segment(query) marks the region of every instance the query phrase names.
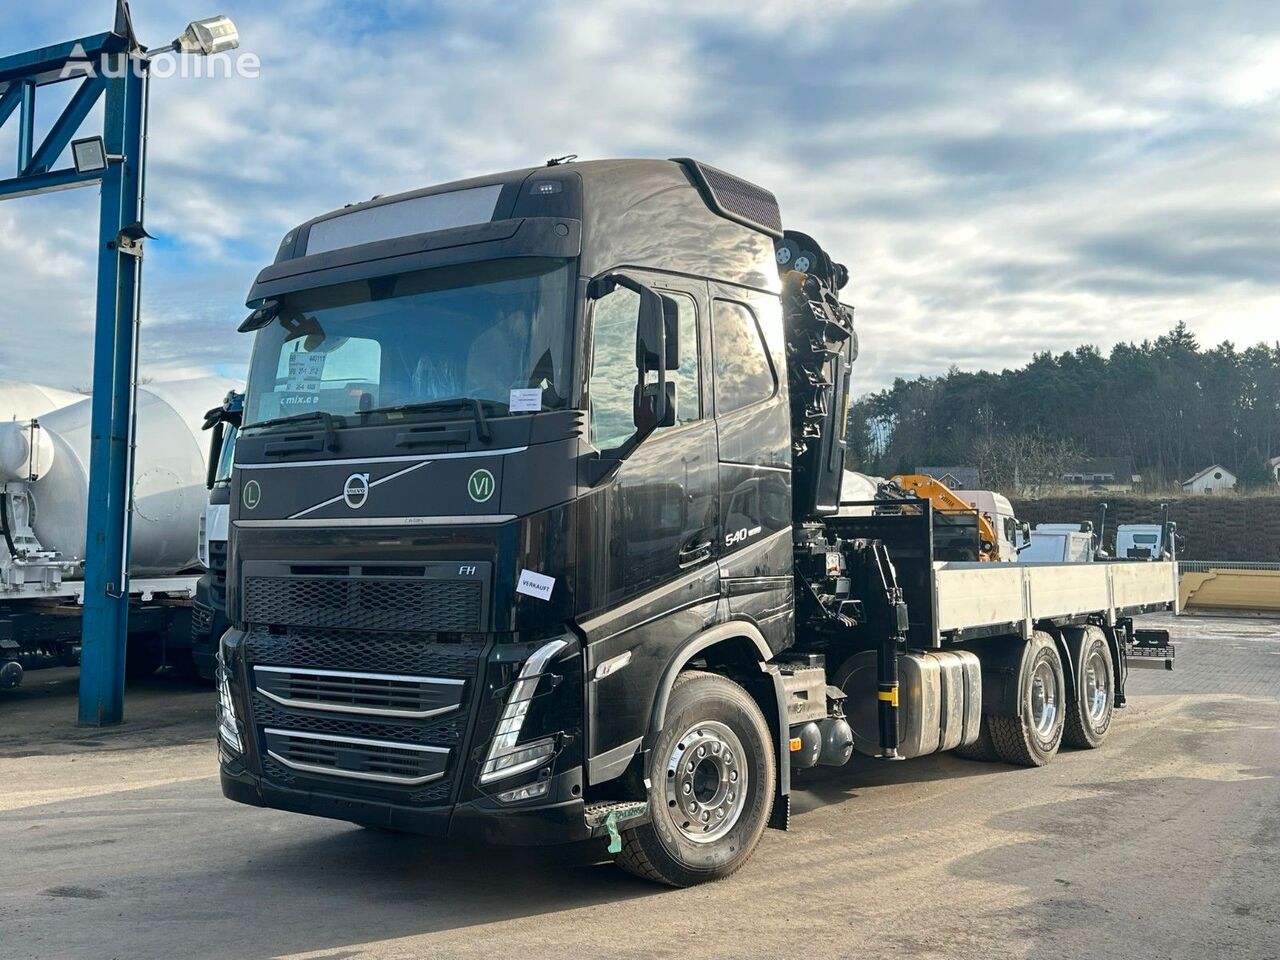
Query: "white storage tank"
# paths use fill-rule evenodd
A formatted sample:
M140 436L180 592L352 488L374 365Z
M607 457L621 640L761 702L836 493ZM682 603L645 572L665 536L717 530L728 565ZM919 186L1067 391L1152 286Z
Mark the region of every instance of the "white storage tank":
M140 386L137 391L134 479L134 512L130 571L133 576L166 576L197 568L197 528L207 500L206 481L208 434L201 430L204 412L219 405L228 391L241 385L221 377ZM0 481L21 481L33 474L38 478L27 485L34 504L33 530L42 547L68 558L83 559L86 537L92 401L85 399L40 416L38 430L32 431L29 423L0 423Z
M74 392L23 381L0 379L0 422L21 421L40 417L54 410L82 401L85 397Z

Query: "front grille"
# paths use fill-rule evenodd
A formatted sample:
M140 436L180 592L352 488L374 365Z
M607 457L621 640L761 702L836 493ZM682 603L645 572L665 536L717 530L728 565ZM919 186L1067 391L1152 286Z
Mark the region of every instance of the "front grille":
M225 611L227 600L227 541L209 541L208 547L209 559L209 570L212 575L211 580L210 599L215 609Z
M423 676L469 678L475 674L477 660L485 646L483 639L473 635L458 642L441 642L434 635L390 634L347 634L336 631L293 630L285 634L273 634L261 629L249 629L244 638L246 657L253 664L332 669L359 669L368 671Z
M293 789L324 790L369 800L426 807L448 804L458 784L457 771L463 766L461 753L489 641L484 634L385 633L295 628L277 633L253 626L244 634L243 645L251 720L266 782Z
M197 603L192 603L191 632L192 640L198 644L206 640L212 629L213 614L212 610Z
M427 745L414 745L362 738L268 728L263 730L268 756L294 771L323 774L358 780L417 787L444 778L450 754L449 749Z
M268 699L293 708L398 718L423 719L456 710L462 702L466 681L458 678L438 678L393 674L370 673L257 665L254 670L257 691Z
M441 632L470 632L482 628L483 584L477 580L446 580L413 578L341 577L295 577L251 576L244 578L244 618L247 623L354 630Z

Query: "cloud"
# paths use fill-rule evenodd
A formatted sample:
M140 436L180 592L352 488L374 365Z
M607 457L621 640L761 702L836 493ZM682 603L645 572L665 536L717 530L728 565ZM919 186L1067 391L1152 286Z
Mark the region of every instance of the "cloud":
M248 286L288 228L320 212L374 195L543 161L549 156L697 155L777 191L787 223L813 234L851 268L863 348L857 376L865 388L951 366L997 369L1024 363L1033 352L1154 336L1185 319L1207 343L1228 337L1241 344L1279 336L1280 274L1272 227L1280 200L1271 169L1278 151L1280 8L1261 0L1228 0L1209 9L1195 0L1126 0L1105 4L1028 4L1019 0L850 0L806 8L716 0L655 12L639 0L513 5L495 0L362 3L310 0L273 5L234 0L223 5L262 64L259 79L158 80L153 88L148 219L157 236L145 267L142 354L149 375L242 370L248 340L234 331ZM93 195L83 192L0 205L0 376L40 376L63 385L88 379L94 268ZM0 12L0 35L13 50L99 31L108 5L51 0L35 8ZM140 36L162 43L186 22L189 3L153 0L134 9ZM13 155L0 133L0 158Z

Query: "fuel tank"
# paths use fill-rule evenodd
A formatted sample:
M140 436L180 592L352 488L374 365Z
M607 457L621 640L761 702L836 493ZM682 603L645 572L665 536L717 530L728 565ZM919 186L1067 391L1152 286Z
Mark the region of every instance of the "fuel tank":
M229 390L241 385L226 378L206 378L148 385L137 389L134 477L134 512L130 571L133 576L163 576L197 568L197 527L206 502L207 436L201 430L204 412L218 405ZM0 423L0 482L23 483L34 506L31 527L44 550L57 552L69 560L83 558L86 540L86 516L90 454L92 400L79 397L75 402L39 416L39 427L32 428L29 419ZM14 394L31 400L33 393Z

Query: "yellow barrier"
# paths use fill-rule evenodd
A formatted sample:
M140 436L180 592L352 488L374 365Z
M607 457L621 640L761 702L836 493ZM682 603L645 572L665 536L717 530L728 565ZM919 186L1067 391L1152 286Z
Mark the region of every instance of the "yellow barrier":
M1212 569L1207 572L1187 572L1180 575L1180 607L1187 612L1240 611L1280 614L1280 570Z

